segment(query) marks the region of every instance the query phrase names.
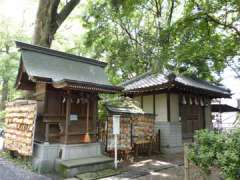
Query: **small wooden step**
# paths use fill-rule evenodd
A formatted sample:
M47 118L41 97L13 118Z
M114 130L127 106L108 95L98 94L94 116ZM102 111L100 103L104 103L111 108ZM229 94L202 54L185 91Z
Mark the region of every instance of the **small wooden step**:
M64 177L73 177L78 174L83 173L96 171L106 169L112 168L114 160L113 159L106 156L101 156L98 156L86 158L81 158L77 159L67 160L60 161L58 166L57 168L57 172L61 174Z

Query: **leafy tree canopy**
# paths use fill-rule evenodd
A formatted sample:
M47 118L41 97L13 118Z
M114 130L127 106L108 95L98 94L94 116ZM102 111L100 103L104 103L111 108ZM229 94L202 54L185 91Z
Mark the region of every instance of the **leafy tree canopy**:
M84 26L88 31L84 43L89 52L93 52L96 58L105 58L109 63L108 71L114 83L117 83L121 81L150 70L164 72L168 70L178 73L182 73L196 76L200 78L211 80L215 80L216 74L220 74L227 65L237 69L236 63L239 52L239 21L240 13L239 9L240 5L238 0L223 0L219 1L195 0L177 1L179 0L140 0L136 1L126 0L114 0L110 1L100 0L95 1L91 0L87 4L86 12L82 18Z

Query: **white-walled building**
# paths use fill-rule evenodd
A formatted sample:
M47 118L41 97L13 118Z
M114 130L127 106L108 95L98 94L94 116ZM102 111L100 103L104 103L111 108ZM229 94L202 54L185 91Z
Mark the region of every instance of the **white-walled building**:
M182 76L177 76L173 74L166 76L162 74L156 74L146 73L122 84L125 95L133 98L138 101L145 112L151 113L155 114L155 131L161 130L161 151L171 153L182 151L183 143L186 142L192 141L195 129L196 130L207 128L212 128L211 104L211 100L217 98L231 98L230 90L209 83L201 80Z

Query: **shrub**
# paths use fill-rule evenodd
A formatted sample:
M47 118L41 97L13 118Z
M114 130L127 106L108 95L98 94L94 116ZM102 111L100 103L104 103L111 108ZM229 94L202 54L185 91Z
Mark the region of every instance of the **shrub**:
M224 149L222 152L218 152L217 155L217 164L225 178L226 179L231 180L240 179L240 131L239 129L234 131L233 132L226 135L224 143L222 145Z
M214 166L220 168L221 172L225 179L231 180L240 179L240 130L237 130L230 133L218 133L213 131L204 130L197 131L194 137L196 142L190 146L188 153L188 159L201 169L205 174L210 174L210 168Z

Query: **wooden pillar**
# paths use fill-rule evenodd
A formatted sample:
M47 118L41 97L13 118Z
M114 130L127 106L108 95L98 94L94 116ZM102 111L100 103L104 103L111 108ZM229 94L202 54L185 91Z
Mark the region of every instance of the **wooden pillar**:
M45 142L49 142L49 123L46 123L45 132Z
M47 114L48 112L48 97L47 86L45 86L45 93L43 99L43 114ZM45 125L45 142L48 142L49 140L49 125L47 122ZM38 107L38 112L39 110L39 105ZM37 90L37 87L36 88ZM44 121L44 118L43 119Z
M87 112L86 117L86 132L84 137L84 141L85 143L89 143L91 141L89 133L89 119L90 121L89 116L90 112L89 114L90 108L90 99L88 99L87 104L87 110L86 114Z
M205 105L201 107L201 105L199 106L202 108L203 112L203 127L205 130L206 126L206 111L205 113L206 109L206 106Z
M105 152L107 152L108 148L108 128L109 118L108 120L109 116L107 116L106 123L107 123L106 127L107 125L106 130L106 134L105 132L106 136L105 138L106 138ZM104 126L104 128L105 128L105 127Z
M68 136L69 132L68 127L69 129L69 124L71 109L71 91L69 90L67 90L66 105L66 115L65 130L65 144L67 144L68 140Z
M141 95L141 108L143 108L143 95Z
M131 149L133 146L133 123L131 121L130 128L130 136L131 140L130 138Z
M170 106L171 108L170 103L170 94L168 91L167 96L167 121L170 122L170 114L171 116L170 112L171 114Z
M98 98L96 94L94 100L93 115L94 124L95 128L94 126L94 131L96 134L96 140L98 143L99 139L100 129L100 125L98 119Z
M86 133L89 133L89 116L90 104L90 100L88 100L87 105L87 113L86 126Z

